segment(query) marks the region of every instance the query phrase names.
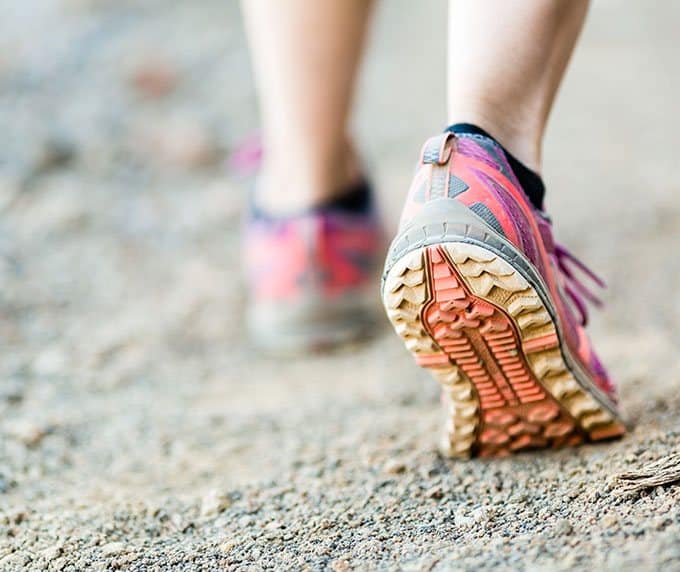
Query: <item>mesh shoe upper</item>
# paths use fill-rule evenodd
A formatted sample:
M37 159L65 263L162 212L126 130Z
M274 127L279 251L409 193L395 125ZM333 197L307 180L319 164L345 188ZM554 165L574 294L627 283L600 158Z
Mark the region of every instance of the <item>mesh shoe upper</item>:
M371 207L365 212L350 212L332 208L321 208L284 218L270 218L251 214L246 220L244 232L244 264L250 293L255 302L288 302L305 301L312 297L331 300L367 286L371 282L382 245L382 236L377 217Z
M454 134L446 132L429 140L423 148L420 165L410 189L400 224L403 228L427 201L444 198L456 200L471 209L492 229L519 249L539 272L549 292L560 324L564 342L581 367L610 398L615 399L615 390L606 371L597 357L585 332L587 317L586 301L599 302L584 283L585 278L601 286L601 281L553 238L551 223L546 213L535 208L522 190L500 146L490 138L474 134Z

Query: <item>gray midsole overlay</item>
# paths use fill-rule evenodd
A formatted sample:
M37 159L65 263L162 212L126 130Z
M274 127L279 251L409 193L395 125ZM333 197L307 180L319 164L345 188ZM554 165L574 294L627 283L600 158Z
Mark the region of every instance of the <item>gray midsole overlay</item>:
M311 295L298 303L284 302L261 302L250 306L246 313L246 321L251 334L258 340L267 342L271 339L273 343L282 338L294 339L346 337L347 332L363 329L372 322L378 301L376 293L372 290L354 292L350 295L331 300Z
M427 202L416 216L402 229L391 243L387 256L380 291L384 291L386 277L396 262L411 251L427 246L451 242L460 242L477 245L490 251L510 263L532 286L537 292L555 324L564 361L572 372L580 385L597 399L616 419L620 418L615 405L607 395L590 380L589 376L571 355L567 344L563 343L563 335L560 321L549 295L549 291L543 279L530 261L514 246L471 210L457 200L442 198Z

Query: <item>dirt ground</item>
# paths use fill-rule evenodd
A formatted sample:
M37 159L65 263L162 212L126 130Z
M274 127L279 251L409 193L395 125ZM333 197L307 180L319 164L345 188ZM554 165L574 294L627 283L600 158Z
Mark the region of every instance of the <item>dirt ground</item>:
M680 453L680 185L678 174L680 71L677 36L680 2L596 1L551 123L545 154L550 205L560 238L608 279L607 312L595 315L592 335L619 384L631 432L619 442L490 462L451 462L434 451L440 416L436 384L420 372L380 316L375 337L365 344L329 355L283 361L264 358L249 348L241 327L242 297L238 273L238 222L248 183L230 168L229 153L258 126L253 91L236 2L217 1L47 0L21 3L6 1L0 7L0 570L460 570L680 570L680 488L673 484L630 491L616 477ZM392 0L381 5L360 91L356 127L378 183L387 222L393 225L422 139L444 125L445 2Z

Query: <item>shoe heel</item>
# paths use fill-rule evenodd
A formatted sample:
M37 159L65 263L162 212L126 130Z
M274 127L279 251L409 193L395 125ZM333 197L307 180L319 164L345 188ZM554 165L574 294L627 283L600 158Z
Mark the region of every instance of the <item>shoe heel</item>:
M442 388L447 410L446 428L441 448L444 455L457 457L500 456L529 449L557 447L619 436L625 431L621 422L592 395L577 382L563 357L555 323L533 286L506 260L483 246L460 241L434 242L409 251L394 261L384 280L383 301L388 317L419 365L429 369Z

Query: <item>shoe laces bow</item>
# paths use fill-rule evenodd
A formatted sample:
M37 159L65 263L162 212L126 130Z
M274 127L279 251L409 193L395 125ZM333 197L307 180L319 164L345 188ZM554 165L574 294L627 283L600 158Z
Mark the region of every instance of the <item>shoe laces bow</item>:
M588 322L588 302L599 308L603 307L603 302L581 279L573 270L577 270L598 287L602 289L606 288L605 282L593 271L561 244L555 242L553 252L557 267L564 279L563 284L564 290L578 312L581 325L585 326Z

